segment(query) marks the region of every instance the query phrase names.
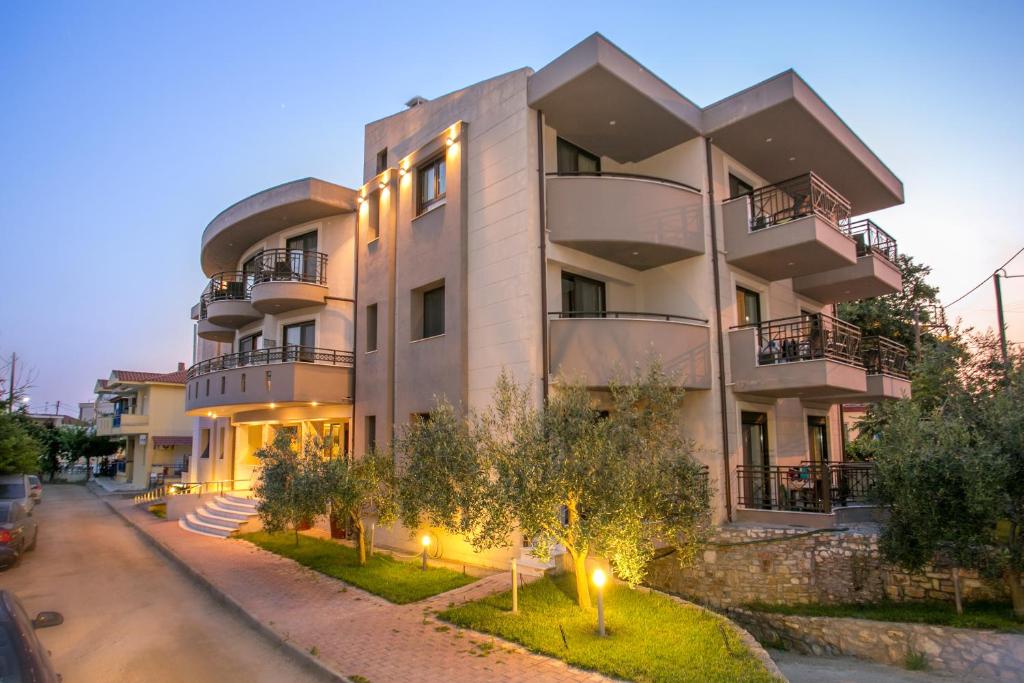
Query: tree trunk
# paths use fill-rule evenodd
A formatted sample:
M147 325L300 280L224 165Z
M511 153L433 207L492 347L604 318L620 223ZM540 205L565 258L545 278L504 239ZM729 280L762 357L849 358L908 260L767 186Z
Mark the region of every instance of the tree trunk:
M954 595L956 611L958 615L963 615L963 608L961 587L960 578L960 568L958 565L954 565L951 569L952 580L954 589Z
M360 517L356 515L352 515L353 526L356 534L356 539L358 551L358 558L359 566L365 566L367 561L365 527Z
M583 609L588 610L592 607L589 591L589 585L586 568L587 551L576 552L568 550L573 560L578 604Z
M293 524L293 525L295 545L298 546L299 544L299 525L300 524L297 523Z
M1011 568L1007 568L1004 573L1004 579L1007 584L1010 593L1014 616L1018 619L1024 619L1024 589L1021 584L1022 574L1019 569Z

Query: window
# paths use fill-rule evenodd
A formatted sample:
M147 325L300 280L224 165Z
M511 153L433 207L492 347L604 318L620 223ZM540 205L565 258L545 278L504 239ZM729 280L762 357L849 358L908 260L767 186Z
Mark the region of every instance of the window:
M225 454L227 450L228 435L228 431L226 427L221 427L220 432L220 446L219 450L218 459L222 460L225 458Z
M824 416L809 416L807 419L808 426L809 448L809 460L813 463L817 464L830 462L828 437L827 420Z
M261 331L238 339L239 362L240 365L246 365L252 362L252 352L257 351L262 335Z
M211 379L207 378L205 384L205 395L209 397L210 391L210 380Z
M425 423L430 422L431 417L429 412L422 412L418 413L413 413L410 417L410 422L414 423L418 421Z
M439 204L445 197L446 170L445 161L445 156L442 154L424 165L418 168L417 213L421 213Z
M388 168L388 148L386 147L377 152L376 157L376 173L380 174Z
M753 186L732 174L728 174L730 198L738 197L744 195L751 194L753 191Z
M209 452L210 446L210 429L201 429L200 434L200 451L201 453L200 458L208 459L210 456Z
M376 433L376 415L369 415L365 417L366 439L366 451L368 452L376 449L377 442Z
M601 173L601 165L599 157L559 137L557 141L557 173L562 174L585 173Z
M291 279L296 279L306 282L316 282L318 278L318 256L317 252L318 246L318 238L317 231L312 231L286 240L286 247L288 254L288 263L290 267Z
M313 362L315 353L315 321L299 323L285 326L283 330L284 346L284 361L290 361Z
M256 274L259 268L259 265L262 260L263 252L261 250L245 261L242 267L244 285L247 291L254 284Z
M376 351L378 347L378 304L371 304L366 307L366 351Z
M372 242L380 237L380 211L381 193L376 192L371 194L365 204L367 207L367 241Z
M426 338L445 334L445 288L442 284L440 287L429 290L423 292L423 317L422 338Z
M246 373L241 373L240 380L240 389L243 394L246 390Z
M220 386L220 392L222 395L225 394L226 390L226 375L222 375L220 379L221 379Z
M759 324L761 321L760 306L760 297L759 293L738 286L736 290L737 319L738 325Z
M562 311L564 317L603 317L605 310L605 283L578 275L562 271Z

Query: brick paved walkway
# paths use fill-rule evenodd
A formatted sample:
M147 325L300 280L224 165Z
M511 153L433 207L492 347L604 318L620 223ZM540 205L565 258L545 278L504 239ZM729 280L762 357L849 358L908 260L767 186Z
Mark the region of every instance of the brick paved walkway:
M313 651L339 673L349 676L359 674L373 683L435 681L449 683L491 681L607 681L602 675L573 668L557 660L533 654L515 645L488 636L450 626L434 618L431 612L510 588L510 576L506 573L489 576L469 585L417 603L399 606L242 541L213 539L186 532L174 521L162 521L124 501L109 501L145 533L179 557L258 620L305 651ZM478 645L494 643L488 654Z

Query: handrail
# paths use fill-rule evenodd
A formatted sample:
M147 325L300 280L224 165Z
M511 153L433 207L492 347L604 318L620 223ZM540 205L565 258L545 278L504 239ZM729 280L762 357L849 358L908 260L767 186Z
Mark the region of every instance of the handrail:
M648 320L675 321L686 321L707 324L709 320L689 316L670 314L639 312L619 311L553 311L547 315L560 319L591 318L598 318Z
M604 177L646 181L660 183L687 190L694 193L701 194L700 190L687 184L674 180L653 176L639 174L618 172L596 171L584 172L550 172L546 173L546 177Z
M254 257L253 285L268 282L290 281L326 285L326 275L327 255L321 252L310 250L306 251L282 248L266 249Z
M254 273L243 271L225 271L216 274L212 277L202 296L204 305L213 301L232 300L248 300L250 296L250 290L254 277Z
M207 374L240 367L260 366L281 363L302 363L350 366L354 364L354 352L293 345L286 345L255 350L231 353L201 361L190 367L187 373L188 380Z
M871 336L863 338L861 347L864 361L864 366L869 374L883 374L906 379L910 377L908 368L909 354L907 347L883 336Z
M168 493L172 495L182 495L198 493L200 494L214 492L221 494L227 491L239 490L237 484L244 483L248 483L252 480L247 479L237 480L229 479L204 482L184 482L173 484L168 486Z
M837 230L846 234L851 214L851 203L815 174L810 172L780 182L758 188L742 196L750 196L751 212L749 230L753 232L813 215L817 216Z
M739 465L736 470L739 495L738 504L742 508L803 512L829 513L835 508L869 502L876 480L876 473L872 463L828 463L804 461L793 465Z
M861 345L862 330L847 322L823 313L814 313L736 326L731 329L756 328L757 342L757 364L762 366L801 361L831 359L858 365L862 364Z
M857 247L857 257L865 256L871 253L876 253L895 264L898 254L896 240L868 218L852 223L847 228L846 233L855 240Z

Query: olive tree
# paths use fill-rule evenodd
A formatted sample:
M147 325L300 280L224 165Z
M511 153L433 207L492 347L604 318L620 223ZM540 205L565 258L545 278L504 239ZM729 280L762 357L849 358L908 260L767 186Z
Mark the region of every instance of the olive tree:
M348 518L355 532L360 566L367 562L365 517L375 513L378 522L387 525L395 520L397 511L395 471L393 457L390 453L374 450L359 459L339 458L329 458L322 460L322 486L325 506L333 516Z
M682 562L690 559L710 527L709 493L703 469L692 456L692 447L679 436L678 416L683 394L656 364L631 382L612 384L606 397L606 412L599 411L594 394L581 384L562 381L541 409L533 408L528 390L503 373L496 386L492 405L485 413L462 418L447 403L439 402L427 420L417 420L396 444L406 463L401 482L403 520L409 527L423 521L462 535L478 550L508 545L514 527L533 540L534 554L547 560L556 544L563 547L573 562L578 605L590 608L585 562L592 553L607 557L617 575L633 586L642 580L659 544L674 546Z
M299 446L287 432L280 432L272 442L257 450L255 455L260 461L257 480L252 490L257 500L257 511L265 529L271 532L280 532L290 527L294 530L296 546L299 541L298 530L302 523L324 512L324 492L321 460L322 448L318 439L310 438Z

